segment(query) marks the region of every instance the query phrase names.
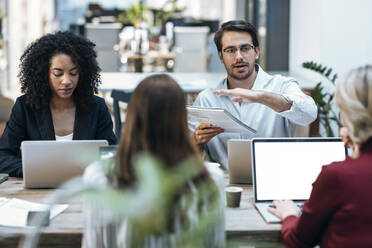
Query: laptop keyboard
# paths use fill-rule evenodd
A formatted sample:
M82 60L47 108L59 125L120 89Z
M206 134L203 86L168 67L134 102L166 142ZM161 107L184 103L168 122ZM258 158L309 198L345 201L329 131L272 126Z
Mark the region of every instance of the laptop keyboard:
M303 208L303 204L305 203L295 203L295 205L297 205L302 211ZM271 204L270 203L269 207L273 208L275 207Z

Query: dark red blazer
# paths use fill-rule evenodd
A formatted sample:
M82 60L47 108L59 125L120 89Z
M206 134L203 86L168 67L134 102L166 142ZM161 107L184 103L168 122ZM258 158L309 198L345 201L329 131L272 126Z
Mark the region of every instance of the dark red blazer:
M357 159L348 158L342 162L335 162L329 165L323 167L321 172L314 183L310 198L305 204L303 208L303 214L299 217L293 216L289 216L283 220L282 227L282 242L291 247L313 247L318 244L322 247L335 247L339 248L346 247L372 247L372 141L371 139L362 147L361 156Z

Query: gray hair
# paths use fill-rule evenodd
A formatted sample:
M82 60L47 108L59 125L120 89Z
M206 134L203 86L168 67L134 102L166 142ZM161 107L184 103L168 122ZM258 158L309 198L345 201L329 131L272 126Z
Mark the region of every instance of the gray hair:
M350 138L355 142L362 144L372 137L372 65L366 65L352 70L341 80L337 83L335 95L335 101L342 114L343 119L349 130Z

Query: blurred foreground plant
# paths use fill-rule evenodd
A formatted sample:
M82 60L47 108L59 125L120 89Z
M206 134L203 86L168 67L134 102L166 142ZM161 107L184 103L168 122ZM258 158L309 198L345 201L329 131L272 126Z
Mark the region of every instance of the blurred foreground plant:
M96 183L84 183L81 177L71 180L62 185L60 190L56 190L47 201L49 205L60 203L77 196L83 196L85 200L108 212L106 221L117 223L123 220L127 220L133 227L134 232L131 238L131 247L140 247L145 241L146 237L153 234L162 234L166 230L169 216L169 209L174 203L174 195L179 192L180 187L199 174L201 169L198 165L199 161L195 158L188 159L171 169L166 167L159 161L150 156L145 155L139 158L134 168L136 168L137 182L135 186L127 189L121 190L114 188L108 184L103 186ZM203 247L203 243L208 231L221 216L221 211L218 198L219 194L216 186L209 183L201 183L197 185L199 194L204 195L212 195L216 197L207 211L201 212L198 216L198 226L191 226L182 236L177 242L177 247ZM39 215L35 221L36 226L26 237L22 247L32 248L37 247L39 237L40 225L46 216ZM106 173L111 173L114 167L113 160L100 161ZM187 216L186 209L180 209L182 215Z

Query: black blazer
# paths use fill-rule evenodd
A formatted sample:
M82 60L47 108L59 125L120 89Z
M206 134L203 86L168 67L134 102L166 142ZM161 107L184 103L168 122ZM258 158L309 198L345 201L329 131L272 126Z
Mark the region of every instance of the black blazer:
M22 141L27 140L55 140L55 133L51 114L49 106L37 110L29 106L25 101L25 95L17 98L15 105L13 107L11 115L7 123L3 134L0 138L0 173L5 173L15 177L22 177L22 166L20 146ZM116 138L113 132L113 123L104 99L95 96L95 100L89 104L87 110L76 109L73 136L73 140L106 140L111 144L116 144Z

